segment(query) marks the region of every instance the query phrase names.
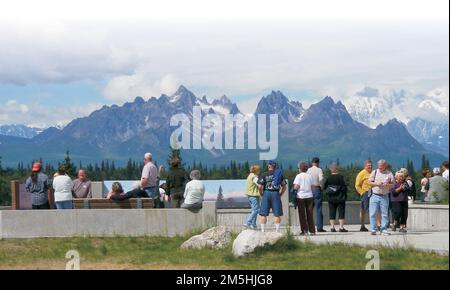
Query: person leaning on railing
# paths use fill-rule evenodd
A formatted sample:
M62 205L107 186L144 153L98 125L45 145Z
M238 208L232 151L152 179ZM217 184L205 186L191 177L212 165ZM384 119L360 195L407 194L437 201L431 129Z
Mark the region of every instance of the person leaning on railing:
M202 181L200 179L201 175L199 170L193 170L190 174L191 181L186 184L184 195L184 201L180 208L188 209L192 211L197 211L202 208L202 205L205 192L205 188Z
M32 171L31 176L26 179L25 187L26 191L31 193L32 199L32 209L50 209L50 205L49 201L51 200L50 196L50 192L48 183L48 179L47 175L41 172L42 166L40 162L34 162L32 167Z
M54 195L56 207L58 209L73 209L73 194L72 190L73 186L73 183L70 177L66 173L66 169L64 165L60 165L58 168L58 175L54 177L53 181Z

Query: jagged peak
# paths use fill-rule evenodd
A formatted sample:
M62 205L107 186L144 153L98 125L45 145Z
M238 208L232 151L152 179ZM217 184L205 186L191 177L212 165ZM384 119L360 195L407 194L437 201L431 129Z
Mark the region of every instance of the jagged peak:
M210 105L209 104L211 103L209 103L207 98L206 95L204 95L201 100L202 103Z
M134 99L134 103L139 104L144 104L145 102L145 100L140 96L136 96L135 101Z

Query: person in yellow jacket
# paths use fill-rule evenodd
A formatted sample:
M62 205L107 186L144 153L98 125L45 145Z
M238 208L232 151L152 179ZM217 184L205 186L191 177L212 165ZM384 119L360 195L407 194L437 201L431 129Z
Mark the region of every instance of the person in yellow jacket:
M372 172L372 163L370 160L366 160L364 165L364 169L359 172L356 178L355 185L356 191L360 194L361 198L360 220L361 226L360 231L365 232L369 231L364 224L366 212L368 212L369 206L369 191L371 188L368 181L370 176Z
M250 168L250 173L246 180L246 194L249 200L251 208L251 212L248 216L244 225L244 226L255 230L257 227L256 223L258 212L259 214L261 196L258 181L258 177L260 173L260 167L257 165L252 165Z

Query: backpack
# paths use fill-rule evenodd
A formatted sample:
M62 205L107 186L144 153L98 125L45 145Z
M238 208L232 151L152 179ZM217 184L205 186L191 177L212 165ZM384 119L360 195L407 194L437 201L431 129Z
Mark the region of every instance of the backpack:
M415 197L416 195L416 187L414 181L411 179L406 180L411 182L411 185L409 186L408 195L408 196L412 196ZM409 185L409 183L407 184Z
M370 200L370 196L371 197L373 193L372 191L372 187L370 187L370 189L368 191L368 197ZM377 169L375 169L374 172L374 180L376 179L377 171ZM372 171L371 175L373 173Z
M328 201L333 203L337 203L344 202L346 199L346 195L342 186L338 185L328 185L324 192L328 197Z

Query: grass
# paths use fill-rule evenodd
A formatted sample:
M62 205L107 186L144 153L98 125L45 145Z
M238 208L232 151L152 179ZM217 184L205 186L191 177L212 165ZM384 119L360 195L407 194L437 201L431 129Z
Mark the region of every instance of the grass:
M0 240L0 269L64 269L67 261L65 257L66 252L70 250L78 250L81 260L81 269L364 269L368 261L365 257L367 251L374 248L366 248L341 244L321 245L300 242L291 236L288 236L273 246L258 249L248 257L242 258L235 258L231 253L231 245L223 250L206 249L202 250L180 250L180 246L188 237L165 238L161 237L118 237L110 238L90 237L22 239ZM421 252L410 249L377 248L380 254L380 269L449 269L449 257L436 254Z

